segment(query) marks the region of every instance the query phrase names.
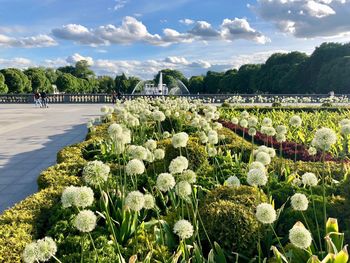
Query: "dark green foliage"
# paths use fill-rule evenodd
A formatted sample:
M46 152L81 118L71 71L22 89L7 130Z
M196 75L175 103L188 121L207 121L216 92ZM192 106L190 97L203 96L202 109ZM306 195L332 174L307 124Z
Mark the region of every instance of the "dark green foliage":
M44 91L48 93L52 93L52 87L50 82L48 78L46 77L45 70L41 68L30 68L24 71L24 72L31 82L32 90L33 92L37 91L41 92Z
M7 68L9 69L4 69L0 71L5 78L5 84L7 85L9 94L10 93L31 93L32 89L31 88L31 83L27 76L20 70L19 69L11 68Z
M8 92L8 88L6 84L5 83L5 79L3 74L1 72L0 74L0 94L6 94Z
M266 201L267 197L263 193L259 193L257 189L249 186L242 186L237 188L221 187L217 188L209 193L204 199L199 209L203 223L211 242L217 241L223 249L227 250L227 252L236 252L246 256L250 256L254 254L256 250L256 244L258 236L258 232L260 227L255 215L255 210L260 201ZM204 230L202 228L202 239L205 240Z

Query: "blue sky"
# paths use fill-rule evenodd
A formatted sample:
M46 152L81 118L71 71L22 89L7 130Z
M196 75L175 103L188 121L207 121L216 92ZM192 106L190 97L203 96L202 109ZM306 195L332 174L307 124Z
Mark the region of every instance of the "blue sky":
M297 50L311 53L315 46L327 41L350 42L350 24L348 20L350 13L350 0L257 0L245 1L223 0L94 0L0 0L0 68L41 66L56 67L72 64L81 59L86 59L98 74L116 75L123 72L145 78L150 78L162 68L170 68L182 70L187 76L204 73L209 70L223 71L232 68L236 68L245 63L262 63L271 53Z

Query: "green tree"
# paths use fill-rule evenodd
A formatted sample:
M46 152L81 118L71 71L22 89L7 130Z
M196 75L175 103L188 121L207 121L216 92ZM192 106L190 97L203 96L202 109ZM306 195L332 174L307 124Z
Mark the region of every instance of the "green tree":
M168 87L172 87L178 84L176 80L179 80L184 83L185 86L188 86L188 82L187 78L183 75L183 73L177 70L167 69L163 69L154 77L154 81L155 83L159 83L160 72L164 73L163 74L163 83L167 85Z
M44 91L50 93L53 91L52 86L48 78L46 77L45 70L41 68L30 68L24 71L24 72L31 82L32 90L33 91Z
M47 69L43 69L45 70L45 74L47 78L50 82L51 84L55 84L57 79L58 75L55 69L49 68L45 68Z
M76 61L75 69L73 75L78 78L89 79L94 77L95 75L93 71L91 70L89 65L87 61L86 60L82 60L77 62Z
M77 93L79 90L79 83L76 77L75 78L72 74L66 73L62 73L64 74L60 74L57 79L56 82L57 87L60 92L71 93Z
M129 85L127 76L123 73L124 74L118 75L115 77L115 86L117 90L123 93L126 93L128 89L128 87Z
M197 93L204 93L204 76L192 76L189 81L189 85L188 86L190 93L196 94Z
M5 83L5 78L3 74L1 72L0 74L0 94L6 94L8 92L8 88L6 84Z
M9 93L30 93L31 91L31 83L27 76L20 70L18 69L12 68L8 68L0 71L3 75L5 78L5 83L8 87Z
M215 93L219 93L221 92L219 84L220 80L224 75L224 73L220 72L208 71L205 77L204 78L204 93L210 93L208 94Z
M97 78L98 84L98 91L96 92L105 93L111 93L114 89L115 91L115 83L112 77L108 76L100 76Z
M247 64L240 67L237 74L237 84L236 88L237 92L242 94L249 93L259 92L259 91L256 86L257 75L260 71L261 65L257 64Z
M221 79L219 85L221 92L226 93L236 93L237 91L237 76L238 71L235 69L231 69L227 71L226 71L224 75Z

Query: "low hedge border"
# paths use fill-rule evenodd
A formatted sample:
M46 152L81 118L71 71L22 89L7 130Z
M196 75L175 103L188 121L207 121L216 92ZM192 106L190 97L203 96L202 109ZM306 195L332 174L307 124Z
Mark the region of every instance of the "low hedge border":
M243 111L258 110L258 111L263 113L273 111L284 111L305 112L315 112L324 111L337 112L350 111L350 107L348 106L344 106L324 107L320 105L318 106L295 106L289 105L286 103L282 103L281 107L264 106L258 105L260 106L253 106L249 105L245 106L236 106L235 107L233 103L228 107L222 107L222 110L227 111Z

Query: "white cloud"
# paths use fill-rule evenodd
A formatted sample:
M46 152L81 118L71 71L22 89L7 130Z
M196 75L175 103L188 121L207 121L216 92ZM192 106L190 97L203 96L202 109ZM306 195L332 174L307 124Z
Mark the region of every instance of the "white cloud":
M123 8L129 1L127 0L115 0L116 4L115 2L114 10L116 11Z
M177 43L189 43L197 40L201 41L218 40L216 41L229 40L244 39L261 43L266 43L268 38L251 27L246 19L241 19L235 18L234 20L224 19L220 27L216 29L209 23L205 21L195 21L188 19L183 20L184 23L193 25L191 29L186 32L180 32L171 28L164 28L162 36L150 33L145 25L134 17L127 16L123 18L121 25L117 26L112 24L106 25L93 29L89 29L82 25L72 24L65 25L60 28L53 29L52 32L55 37L67 40L71 40L77 43L95 46L101 45L120 44L131 44L137 42L144 42L153 45L166 46Z
M179 22L186 25L190 25L194 24L195 21L191 19L185 18L187 19L183 19L179 20Z
M18 68L23 69L34 66L34 63L30 60L26 58L18 57L14 57L16 58L6 59L1 59L0 57L0 68Z
M262 18L267 21L271 21L283 32L288 33L292 33L294 36L302 38L323 37L330 37L339 35L350 32L350 25L349 21L350 11L350 0L257 0L257 4L253 6L248 6L252 9Z
M29 48L48 47L57 45L57 42L51 37L47 35L42 34L34 36L26 37L20 37L16 38L1 34L0 35L0 46L7 47L12 47Z
M87 61L87 63L90 67L91 66L94 64L94 61L92 57L86 57L81 55L77 53L74 54L66 58L66 62L70 64L76 64L76 62L83 60Z

